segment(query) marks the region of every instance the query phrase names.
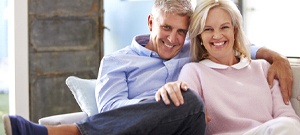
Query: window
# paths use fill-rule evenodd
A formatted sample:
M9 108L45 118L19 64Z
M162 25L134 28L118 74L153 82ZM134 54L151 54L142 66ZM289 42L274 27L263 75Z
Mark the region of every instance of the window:
M287 0L283 1L265 0L244 0L244 10L245 28L246 34L249 38L251 42L259 46L264 46L282 54L283 55L289 57L300 57L300 53L299 49L297 49L300 44L298 41L300 28L299 26L300 22L300 18L297 14L300 10L299 6L300 2L299 0Z
M8 45L7 28L7 16L6 12L7 6L7 0L1 0L0 3L0 93L7 93L8 91L8 86L7 79L8 73L7 75L8 65Z
M7 0L1 0L0 3L0 117L2 117L3 114L7 114L9 109L8 106L8 82L7 80L8 76L8 41L7 32L8 27L7 12ZM0 134L4 134L4 128L3 124L2 119L0 119Z

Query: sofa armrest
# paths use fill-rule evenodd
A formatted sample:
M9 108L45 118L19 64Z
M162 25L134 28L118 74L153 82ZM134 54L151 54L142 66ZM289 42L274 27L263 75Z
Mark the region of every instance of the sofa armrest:
M39 124L46 125L55 125L66 124L70 124L78 122L88 117L86 113L84 112L76 112L72 113L69 113L65 114L55 115L47 117L45 117L38 120Z

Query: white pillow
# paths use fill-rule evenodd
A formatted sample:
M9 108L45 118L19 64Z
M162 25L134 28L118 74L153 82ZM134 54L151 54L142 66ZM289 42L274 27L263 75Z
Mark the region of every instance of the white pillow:
M66 83L69 88L70 89L82 111L86 113L89 116L93 115L97 113L98 113L97 104L96 106L95 91L96 79L83 79L73 76L71 76L66 79Z

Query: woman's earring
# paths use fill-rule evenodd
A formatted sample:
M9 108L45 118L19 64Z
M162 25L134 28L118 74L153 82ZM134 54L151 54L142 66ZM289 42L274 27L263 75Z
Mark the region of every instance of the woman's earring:
M200 42L200 45L203 46L203 42Z

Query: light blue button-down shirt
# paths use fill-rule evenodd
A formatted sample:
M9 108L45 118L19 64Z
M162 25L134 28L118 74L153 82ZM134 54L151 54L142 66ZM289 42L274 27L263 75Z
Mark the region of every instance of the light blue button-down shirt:
M131 46L128 46L112 54L103 57L99 70L95 92L98 109L99 112L103 112L114 109L124 106L135 104L145 99L149 98L153 98L157 90L161 87L168 82L176 81L182 66L190 61L190 55L189 51L190 45L186 42L179 54L173 58L169 60L164 60L159 57L157 53L146 48L145 47L149 40L150 36L148 35L141 35L135 37L132 42ZM258 48L251 50L256 52Z

